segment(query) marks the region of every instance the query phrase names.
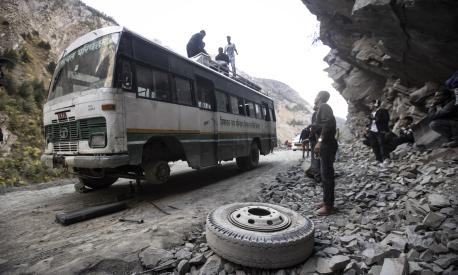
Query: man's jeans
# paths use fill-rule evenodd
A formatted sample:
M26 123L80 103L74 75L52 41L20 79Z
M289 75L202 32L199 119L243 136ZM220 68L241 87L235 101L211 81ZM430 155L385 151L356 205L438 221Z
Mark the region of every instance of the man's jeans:
M236 76L236 72L235 61L235 57L229 57L230 62L231 66L231 69L234 77Z
M337 142L331 142L329 143L322 143L320 150L320 169L321 179L323 190L323 201L327 206L334 207L334 189L335 185L334 176L334 168L333 166L335 159L336 152L338 147Z
M383 133L370 131L369 134L369 140L377 161L382 162L385 160L383 159L389 158L388 151L386 147L385 140L385 134Z
M458 140L458 121L450 120L444 120L438 119L440 120L435 120L431 121L429 125L431 129L437 132L450 140Z

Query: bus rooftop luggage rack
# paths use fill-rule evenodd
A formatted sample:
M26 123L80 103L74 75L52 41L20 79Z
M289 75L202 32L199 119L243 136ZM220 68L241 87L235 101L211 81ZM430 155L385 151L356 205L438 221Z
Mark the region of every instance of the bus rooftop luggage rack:
M203 53L200 53L195 56L190 58L193 60L205 66L213 69L219 72L224 74L226 72L225 71L220 64L211 59L212 58L208 55ZM244 77L238 74L235 75L237 76L231 78L240 83L244 85L257 91L262 93L262 88L256 84Z

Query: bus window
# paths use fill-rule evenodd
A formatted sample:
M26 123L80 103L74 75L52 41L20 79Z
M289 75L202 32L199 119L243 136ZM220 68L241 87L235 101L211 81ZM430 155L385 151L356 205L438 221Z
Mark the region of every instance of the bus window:
M199 78L198 77L196 81L197 87L197 92L198 96L197 97L198 107L205 109L212 110L213 110L214 105L213 94L212 95L213 89L213 83L210 81L205 79Z
M247 101L245 103L246 115L250 117L255 117L255 114L254 103Z
M261 119L262 119L261 108L259 104L255 104L256 118Z
M266 121L270 121L270 116L268 110L266 106L262 106L262 114L263 116Z
M230 96L230 100L231 108L233 114L240 114L239 111L238 103L238 99L236 97L232 96Z
M168 75L167 73L161 71L153 70L154 84L154 88L155 88L152 93L152 98L168 101L170 100L170 87Z
M150 69L143 66L136 65L137 85L137 96L140 97L151 98L150 94L154 86L154 84L151 70Z
M139 65L136 66L137 80L137 95L140 97L163 100L166 101L170 100L170 87L169 83L168 74L160 71L155 70Z
M215 91L216 103L217 110L221 112L225 112L229 113L230 111L230 103L228 99L228 96L224 93L219 91Z
M276 121L276 118L274 109L270 108L269 109L271 113L271 116L273 121Z
M118 75L118 87L121 87L122 89L131 91L132 89L132 74L131 65L129 61L124 59L121 59L118 64L119 68Z
M188 105L192 105L193 104L192 99L192 90L191 81L180 77L175 77L175 84L177 96L177 102L180 104Z
M247 114L245 112L244 103L242 98L238 98L238 106L239 114L243 115Z

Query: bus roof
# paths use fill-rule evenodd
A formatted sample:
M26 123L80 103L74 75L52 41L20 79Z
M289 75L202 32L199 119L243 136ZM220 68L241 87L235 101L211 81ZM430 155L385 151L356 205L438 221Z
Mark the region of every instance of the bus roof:
M212 69L194 60L188 58L171 50L171 49L165 47L148 39L143 36L136 33L122 26L110 26L108 27L100 28L85 34L74 41L64 50L60 58L60 59L76 49L87 43L105 35L118 32L127 32L138 37L138 38L142 39L159 47L167 52L194 64L200 66L205 69L226 78L231 81L238 84L243 86L249 89L253 92L263 96L273 101L273 99L265 94L250 87L242 82L238 81L235 79L228 77L223 74L219 73ZM253 85L258 86L254 82ZM249 80L244 79L245 82Z

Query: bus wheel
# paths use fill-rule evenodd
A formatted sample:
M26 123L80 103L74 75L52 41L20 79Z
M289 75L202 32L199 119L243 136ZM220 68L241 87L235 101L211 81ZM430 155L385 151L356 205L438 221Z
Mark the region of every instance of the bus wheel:
M257 143L254 142L251 144L250 153L248 156L236 158L236 163L240 170L244 171L256 168L258 165L260 152Z
M79 172L79 181L86 186L91 188L94 189L101 189L109 187L111 185L118 180L118 177L106 175L104 169L81 169Z
M169 178L170 174L170 168L167 162L165 161L156 161L150 160L152 161L148 161L144 167L145 175L146 180L150 183L155 184L162 184L166 183Z

